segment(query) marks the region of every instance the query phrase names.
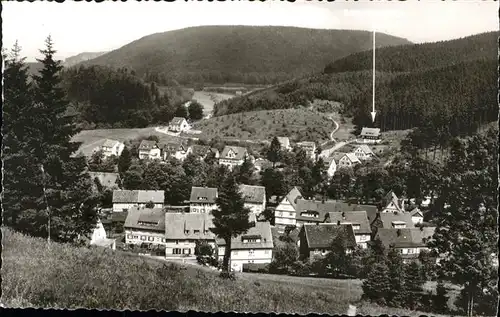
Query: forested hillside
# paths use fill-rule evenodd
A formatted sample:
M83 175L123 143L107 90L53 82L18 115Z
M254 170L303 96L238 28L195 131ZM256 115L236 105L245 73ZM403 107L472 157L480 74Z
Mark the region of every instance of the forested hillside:
M235 82L251 84L262 84L273 83L322 70L325 64L330 61L371 48L371 33L367 31L341 30L326 30L291 27L263 26L206 26L202 27L193 27L149 35L90 61L85 62L86 66L90 64L111 66L117 68L128 67L147 80L163 84L173 79L182 84ZM404 39L380 33L377 40L378 47L407 44L411 43Z
M498 38L498 32L488 32L455 40L432 43L416 44L393 47L387 47L376 49L376 67L377 71L398 72L416 71L430 68L443 67L469 61L481 59L488 60L497 58ZM372 50L352 54L343 58L334 61L326 66L324 70L325 73L334 73L350 71L372 70ZM380 36L377 33L377 42Z
M156 83L146 83L124 68L116 70L106 67L98 66L84 67L78 67L65 69L63 73L63 84L69 98L72 102L77 115L77 120L82 128L111 127L117 128L130 127L144 127L153 123L166 123L173 117L178 104L190 98L179 88L160 93Z

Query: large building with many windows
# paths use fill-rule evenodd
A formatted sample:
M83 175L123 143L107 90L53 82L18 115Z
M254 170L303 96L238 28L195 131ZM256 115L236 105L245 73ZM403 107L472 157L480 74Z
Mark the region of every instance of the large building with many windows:
M165 238L164 234L165 230L165 213L162 208L142 208L134 207L128 211L124 226L125 234L125 244L141 245L143 244L158 245L165 245Z
M166 248L165 253L165 257L195 257L195 252L196 242L204 240L215 249L215 236L210 229L214 226L212 222L213 216L206 213L165 213L165 222L164 235L166 243L165 244Z

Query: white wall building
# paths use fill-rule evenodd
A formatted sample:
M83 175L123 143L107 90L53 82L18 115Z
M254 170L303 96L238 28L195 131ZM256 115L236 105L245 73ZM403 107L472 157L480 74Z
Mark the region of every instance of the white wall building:
M149 202L153 202L154 206L153 208L163 208L164 204L164 190L113 190L113 212L120 212L127 211L133 208L145 208Z
M251 209L253 214L258 215L264 211L266 206L266 196L265 187L261 186L257 186L241 184L240 187L240 191L245 202L243 207Z
M96 147L94 150L95 152L100 151L102 151L104 157L119 156L120 156L124 148L124 143L120 142L116 140L106 139L101 146Z
M300 192L299 188L294 187L282 200L276 208L275 211L275 225L281 233L287 225L296 225L296 208L298 199L302 198L302 194Z
M192 187L190 198L190 213L205 213L209 214L213 210L218 208L217 203L216 205L216 200L218 196L218 192L217 188L199 187Z

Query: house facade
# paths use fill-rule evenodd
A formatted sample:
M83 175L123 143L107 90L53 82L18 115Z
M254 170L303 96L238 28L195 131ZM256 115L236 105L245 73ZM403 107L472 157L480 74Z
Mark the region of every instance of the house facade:
M299 251L301 260L317 256L324 256L330 252L332 242L338 238L342 239L347 253L351 252L356 246L356 240L351 224L339 225L328 223L322 223L320 224L304 224L301 228L299 235Z
M215 158L219 158L219 152L216 148L212 148L208 146L200 145L193 145L191 148L191 153L199 158L203 160L204 159L206 158L208 154L213 153Z
M190 200L190 213L209 213L213 210L218 208L216 204L216 198L218 197L218 193L217 188L199 187L192 187L191 191Z
M247 149L242 147L234 146L225 146L219 158L219 164L227 166L231 170L236 166L242 165L245 159L249 157Z
M144 244L153 245L165 245L165 213L162 208L155 208L151 209L134 207L128 211L124 226L125 234L125 244L140 245Z
M298 187L294 187L281 201L278 205L275 210L275 225L281 233L282 233L287 225L295 226L296 224L297 201L303 197Z
M423 212L418 208L414 208L414 209L410 211L411 218L413 223L416 224L421 224L423 221Z
M231 242L230 267L232 271L239 272L243 271L244 264L269 265L272 260L274 246L272 236L270 222L255 222L254 228L252 227L244 234L232 239ZM224 240L219 239L217 240L218 256L219 261L223 260L226 245Z
M135 207L140 208L144 208L149 202L153 202L155 208L163 208L164 202L164 190L113 190L113 212L120 212L127 211Z
M324 201L312 200L298 199L296 206L296 213L295 217L296 221L296 226L300 227L305 224L316 224L323 223L327 214L331 212L335 211L337 201Z
M304 141L305 142L301 142L297 143L297 146L303 149L306 153L306 155L312 159L316 158L315 157L316 145L314 142Z
M354 152L354 153L358 159L362 161L365 160L369 160L373 158L374 157L374 153L373 152L368 145L364 144L363 144L356 148L356 149Z
M288 151L292 149L291 146L290 141L288 137L277 137L278 140L281 146L281 149L285 151Z
M378 128L369 128L363 127L359 138L357 139L358 143L372 144L376 144L381 142L380 133L380 129Z
M165 255L167 258L172 257L180 257L195 258L195 249L197 241L205 241L212 246L213 250L216 250L215 237L210 228L213 228L212 215L205 213L165 213L165 229L164 234L166 251L165 249Z
M168 128L170 131L175 132L183 132L188 130L189 128L189 126L185 118L181 117L174 117L170 122Z
M323 159L325 168L326 168L326 172L329 178L333 177L337 169L337 165L335 161L334 157L328 157Z
M402 256L404 261L416 259L422 250L428 251L427 243L432 237L435 231L435 227L426 227L422 228L385 229L379 229L374 239L379 239L387 250L391 246L392 246L399 251Z
M103 157L120 156L124 148L124 143L121 142L116 140L106 139L103 143L103 144L99 146L94 149L94 152L101 151L102 151Z
M356 156L354 153L345 153L339 160L339 162L338 167L341 168L352 167L356 165L356 164L360 164L361 162Z
M340 225L351 225L354 233L356 242L360 247L364 249L368 247L368 243L371 239L371 230L366 211L345 211L341 212L331 212L326 215L325 223L328 223Z
M385 213L388 212L398 212L400 213L405 212L404 200L403 199L399 199L396 194L392 191L391 191L386 194L382 200L382 208L381 212Z
M161 159L161 150L156 142L157 141L146 140L142 140L140 144L138 149L138 153L139 159Z
M241 184L239 188L241 193L244 200L244 207L251 210L253 214L258 215L264 211L266 206L266 194L265 187L261 186L257 186Z

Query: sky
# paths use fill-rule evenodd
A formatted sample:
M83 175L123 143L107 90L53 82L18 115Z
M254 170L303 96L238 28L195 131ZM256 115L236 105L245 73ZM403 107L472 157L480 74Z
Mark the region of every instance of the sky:
M43 48L45 38L50 34L55 44L58 58L62 59L85 52L111 51L149 34L195 26L210 25L273 25L292 26L323 29L340 29L375 30L407 39L415 43L442 41L499 29L498 12L499 1L489 0L459 0L455 1L423 0L410 0L402 2L385 0L374 1L360 0L356 2L339 0L334 2L297 0L294 4L284 1L267 1L199 2L195 1L187 2L179 0L175 2L114 2L108 1L101 3L67 1L63 3L45 2L2 2L2 31L4 46L10 49L17 39L28 62L40 56L38 49Z

